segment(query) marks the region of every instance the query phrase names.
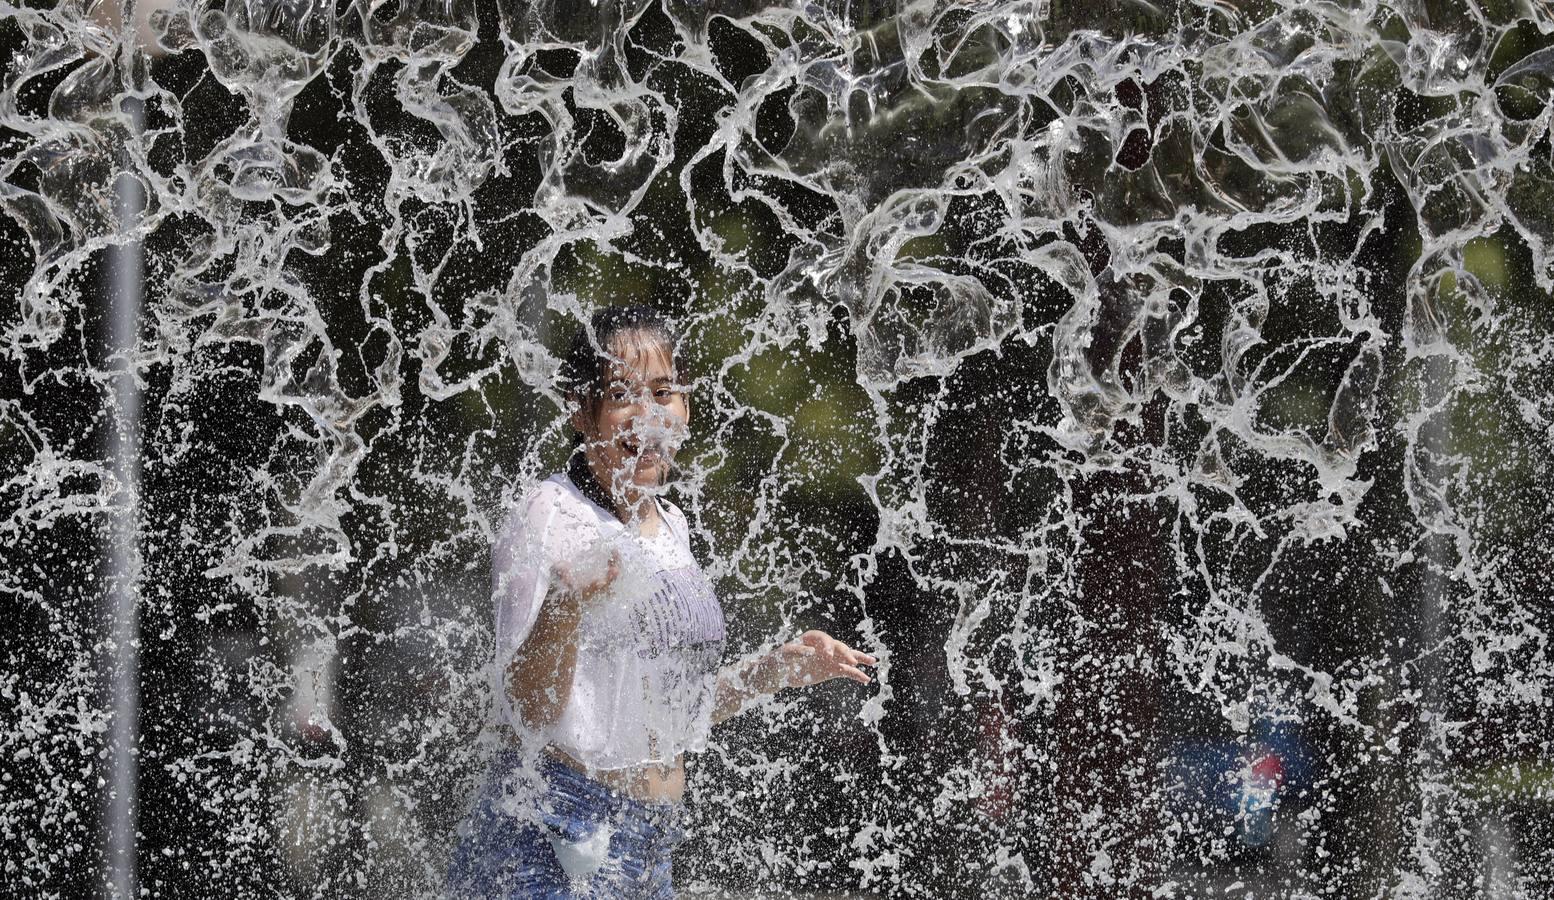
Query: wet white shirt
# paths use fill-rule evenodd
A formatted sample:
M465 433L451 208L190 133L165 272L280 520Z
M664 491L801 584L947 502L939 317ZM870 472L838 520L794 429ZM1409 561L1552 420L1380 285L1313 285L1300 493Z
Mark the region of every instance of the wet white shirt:
M609 591L588 601L579 623L577 660L569 697L556 723L540 738L594 769L617 769L649 763L672 763L681 752L703 750L710 730L717 675L726 636L722 608L690 550L688 528L682 511L661 499L661 526L653 537L644 537L584 496L564 474L549 477L505 519L493 552L493 586L496 631L495 688L502 717L521 735L532 734L506 690L506 668L534 626L558 562L571 567L576 581L585 582L604 572L612 551L619 550L619 572Z

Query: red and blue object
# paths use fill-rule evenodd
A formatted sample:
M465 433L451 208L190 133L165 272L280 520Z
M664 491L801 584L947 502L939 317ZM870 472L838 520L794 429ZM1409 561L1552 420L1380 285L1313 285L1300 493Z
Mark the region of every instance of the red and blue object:
M1166 770L1168 803L1173 819L1208 843L1228 837L1248 851L1268 846L1280 830L1307 801L1313 778L1311 754L1293 724L1257 727L1251 737L1184 741L1173 747Z

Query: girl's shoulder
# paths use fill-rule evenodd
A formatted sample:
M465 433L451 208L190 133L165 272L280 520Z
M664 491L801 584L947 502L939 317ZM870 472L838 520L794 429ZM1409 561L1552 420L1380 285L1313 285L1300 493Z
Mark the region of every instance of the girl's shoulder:
M586 505L588 502L563 473L555 473L538 483L524 498L523 504L530 507L538 506L545 507L576 507Z
M666 498L660 497L658 500L660 508L671 531L682 543L689 544L689 528L687 518L681 508Z
M661 510L669 517L680 523L684 523L687 521L684 513L679 506L666 498L660 497L659 502Z
M564 474L557 473L538 483L509 511L504 524L504 532L523 531L537 537L559 530L568 532L597 529L600 519L596 506L581 493Z

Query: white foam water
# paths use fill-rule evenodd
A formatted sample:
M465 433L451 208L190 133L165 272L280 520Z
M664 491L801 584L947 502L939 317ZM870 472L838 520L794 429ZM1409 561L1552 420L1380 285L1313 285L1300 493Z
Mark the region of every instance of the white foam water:
M691 767L690 837L675 859L683 892L918 896L1539 895L1554 889L1547 566L1554 404L1544 376L1554 362L1554 15L1543 2L1210 2L611 0L67 0L51 5L0 1L0 233L7 304L0 308L0 487L6 609L0 816L6 882L33 896L162 894L194 883L229 896L437 896L458 820L500 736L486 727L490 541L505 509L563 462L571 444L556 376L568 336L600 303L651 302L683 331L693 412L674 490L728 611L734 653L820 626L882 656L877 685L784 693L723 727Z

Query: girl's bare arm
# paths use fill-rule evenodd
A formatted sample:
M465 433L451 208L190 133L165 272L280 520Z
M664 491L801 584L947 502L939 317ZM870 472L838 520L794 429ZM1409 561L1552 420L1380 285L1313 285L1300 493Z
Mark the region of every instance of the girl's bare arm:
M719 675L713 717L715 724L738 714L750 701L786 688L817 684L839 676L866 684L873 679L859 667L876 665L878 659L855 649L821 631L812 630L770 652L730 667Z
M577 632L583 606L608 589L618 573L618 556L612 556L603 575L579 585L568 567L557 566L551 578L549 589L530 633L514 654L506 669L506 687L524 722L531 728L544 729L554 725L568 701L577 659Z

